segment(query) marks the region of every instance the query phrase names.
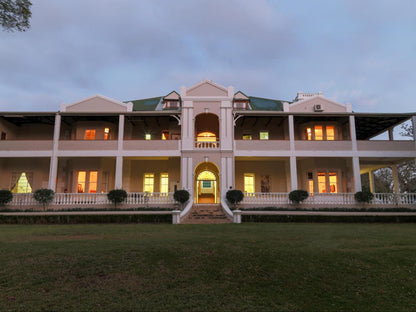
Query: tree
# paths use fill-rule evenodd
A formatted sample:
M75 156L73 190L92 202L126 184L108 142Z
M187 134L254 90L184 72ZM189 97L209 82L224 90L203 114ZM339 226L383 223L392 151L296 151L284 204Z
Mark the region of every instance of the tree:
M11 191L9 190L0 190L0 206L4 206L5 205L11 201L12 201L13 197L13 195Z
M289 201L290 199L293 203L298 204L303 201L307 199L309 197L309 193L307 191L303 190L294 190L289 193Z
M181 206L189 200L190 196L189 192L186 190L179 190L175 191L173 196L175 200L181 204Z
M39 203L43 205L43 209L45 210L47 205L51 203L53 201L55 194L53 190L49 189L39 189L35 191L33 195L34 199Z
M228 190L226 194L226 198L228 202L235 206L244 199L244 195L242 191L240 190Z
M109 193L107 195L108 200L113 203L114 203L115 207L116 208L117 208L117 204L122 202L126 200L127 198L127 193L125 190L121 189L116 189L109 191Z
M11 31L15 31L15 30L23 32L30 28L30 24L31 12L30 8L32 4L30 0L0 0L0 23L4 30Z

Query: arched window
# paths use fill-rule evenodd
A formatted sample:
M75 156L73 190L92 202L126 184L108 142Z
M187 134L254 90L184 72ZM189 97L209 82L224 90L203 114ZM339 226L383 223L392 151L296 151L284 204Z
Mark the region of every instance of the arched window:
M197 135L197 141L200 142L215 142L217 140L216 135L212 132L204 131L206 132L202 132Z

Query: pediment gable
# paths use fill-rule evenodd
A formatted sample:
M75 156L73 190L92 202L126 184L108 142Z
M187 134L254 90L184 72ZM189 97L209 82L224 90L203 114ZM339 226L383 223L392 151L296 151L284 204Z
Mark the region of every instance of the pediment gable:
M323 112L349 112L350 110L349 105L346 105L330 100L319 95L317 95L310 98L303 100L295 102L289 105L289 111L292 112L318 112L316 113Z
M100 95L95 95L70 104L61 104L61 112L125 112L132 111L132 103L125 103Z
M179 94L175 91L170 92L168 95L167 94L164 98L164 100L179 100L180 98Z
M187 97L188 96L228 96L228 90L227 88L215 83L215 82L209 80L205 80L195 85L188 88L186 92Z
M235 100L249 100L249 96L248 98L243 92L239 91L236 94L235 92L234 99Z

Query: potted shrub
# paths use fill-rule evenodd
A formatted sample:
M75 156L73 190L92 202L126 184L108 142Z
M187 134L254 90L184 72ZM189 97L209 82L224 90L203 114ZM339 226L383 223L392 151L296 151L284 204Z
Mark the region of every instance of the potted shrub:
M229 203L232 204L234 209L236 209L236 206L244 199L244 195L242 191L240 190L228 190L226 194L226 198Z
M121 189L116 189L109 191L109 193L107 195L108 200L114 204L115 206L116 209L118 204L125 201L127 198L127 193L125 190Z
M300 203L309 197L309 195L307 191L303 190L295 190L289 193L289 200L291 200L293 204L298 204Z
M179 190L175 191L173 196L175 201L176 201L181 204L181 209L183 208L183 204L187 202L189 200L190 196L189 192L186 190Z
M3 206L12 201L13 197L13 195L11 191L9 190L0 190L0 206Z
M365 190L364 191L360 191L356 192L354 196L356 201L360 203L370 203L373 198L374 198L374 194L372 192Z
M44 210L46 210L46 206L50 204L53 200L55 195L54 191L50 189L39 189L35 191L33 195L34 199L40 204L42 204Z

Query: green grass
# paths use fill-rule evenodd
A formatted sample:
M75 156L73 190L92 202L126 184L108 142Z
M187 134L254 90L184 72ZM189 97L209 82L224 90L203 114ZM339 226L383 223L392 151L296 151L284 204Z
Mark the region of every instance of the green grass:
M183 225L179 226L139 224L111 225L0 225L0 311L416 311L416 226L412 224L280 224Z

